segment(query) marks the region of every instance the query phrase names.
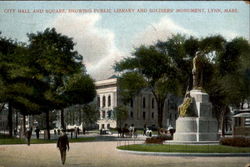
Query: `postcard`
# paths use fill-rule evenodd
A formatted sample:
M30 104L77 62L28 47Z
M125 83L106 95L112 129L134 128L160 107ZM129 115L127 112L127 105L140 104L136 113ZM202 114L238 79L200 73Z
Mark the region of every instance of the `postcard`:
M90 75L94 80L101 83L118 73L114 70L115 63L130 57L139 47L155 45L159 41L165 41L175 35L179 34L187 38L192 37L202 39L210 36L221 35L225 40L230 41L238 37L247 40L249 44L250 36L250 18L249 11L250 5L248 1L0 1L0 37L22 43L26 46L30 44L29 34L35 34L42 33L47 29L51 29L55 28L55 31L70 38L74 43L74 50L78 52L83 57L82 61L86 68L86 73ZM116 147L121 144L132 144L142 143L145 138L139 140L119 141L115 140L111 141L106 141L104 136L100 137L99 128L94 136L99 139L90 142L74 143L69 144L70 149L66 154L62 153L62 157L68 155L64 166L95 167L111 167L154 166L158 167L163 166L213 166L242 167L250 163L249 157L245 156L181 156L177 155L167 156L143 154L131 154L129 152L120 152ZM56 142L53 143L24 145L0 145L0 167L19 167L24 166L37 167L62 166L61 161L60 152L56 147ZM4 123L0 124L0 132L2 133L6 127L1 127ZM0 123L6 121L5 119L0 119ZM134 117L131 113L129 117ZM155 117L152 113L150 117Z

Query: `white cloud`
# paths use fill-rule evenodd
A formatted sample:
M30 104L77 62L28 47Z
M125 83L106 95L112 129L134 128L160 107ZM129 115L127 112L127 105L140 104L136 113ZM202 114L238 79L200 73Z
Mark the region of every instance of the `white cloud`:
M101 16L98 14L70 15L65 14L57 17L51 25L56 28L57 31L70 37L73 37L74 42L77 44L75 48L83 57L83 63L86 65L87 71L91 76L97 80L105 79L114 73L112 69L112 66L115 61L121 59L123 54L115 45L115 34L107 29L97 27L97 23L101 20Z
M173 34L179 33L184 34L191 35L195 35L195 33L190 30L184 28L180 26L170 19L171 18L166 17L162 17L158 22L150 24L145 30L137 35L133 43L134 46L137 47L141 45L151 45L158 41L159 40L165 40Z
M232 40L234 38L239 36L239 34L235 32L227 30L223 30L225 31L221 31L222 36L223 36L228 40Z

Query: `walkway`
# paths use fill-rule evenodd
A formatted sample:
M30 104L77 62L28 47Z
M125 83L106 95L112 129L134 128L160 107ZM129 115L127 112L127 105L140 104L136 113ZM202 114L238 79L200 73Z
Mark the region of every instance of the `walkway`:
M187 167L243 167L250 162L250 157L169 157L159 156L137 155L120 152L116 151L117 141L108 141L104 142L98 141L100 142L74 143L70 144L70 150L68 153L66 162L65 167L180 167L178 166ZM0 145L0 167L61 167L60 156L55 144L39 144L30 146L24 145Z

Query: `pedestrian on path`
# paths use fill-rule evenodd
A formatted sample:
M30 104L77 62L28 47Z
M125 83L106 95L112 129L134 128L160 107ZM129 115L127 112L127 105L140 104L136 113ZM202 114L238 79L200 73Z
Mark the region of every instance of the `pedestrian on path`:
M77 139L78 132L77 127L74 128L75 138Z
M27 143L29 147L30 143L30 142L32 134L32 126L30 129L26 131L25 135L27 139Z
M35 130L36 136L36 138L39 139L39 136L40 130L37 126Z
M64 164L66 159L66 150L68 149L69 152L69 142L66 132L65 128L64 130L63 128L61 136L59 137L57 143L57 147L59 148L61 157L62 164Z

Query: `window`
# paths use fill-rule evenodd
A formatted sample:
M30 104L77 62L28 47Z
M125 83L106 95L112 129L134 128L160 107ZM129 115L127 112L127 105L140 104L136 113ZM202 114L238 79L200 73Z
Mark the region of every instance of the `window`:
M245 127L250 127L250 118L248 117L246 117L245 120Z
M104 95L102 101L103 108L104 106L105 108L106 103L106 99Z
M102 129L104 129L104 124L101 125Z
M102 111L102 117L104 120L105 116L105 111Z
M107 124L107 129L110 129L110 124Z
M152 114L152 119L154 119L154 111Z
M152 109L154 109L154 98L152 98Z
M98 96L97 101L97 106L100 107L101 107L100 100L100 96Z
M111 112L113 111L109 110L108 113L108 117L110 120L111 116Z
M109 94L108 99L108 106L111 106L111 96Z
M143 107L144 109L146 104L145 103L145 97L143 97Z
M131 109L133 106L133 99L131 99L130 103Z
M130 112L130 117L133 118L133 111Z
M147 113L143 112L143 120L147 119L146 118L146 114Z

